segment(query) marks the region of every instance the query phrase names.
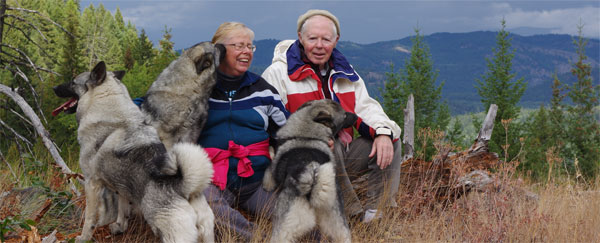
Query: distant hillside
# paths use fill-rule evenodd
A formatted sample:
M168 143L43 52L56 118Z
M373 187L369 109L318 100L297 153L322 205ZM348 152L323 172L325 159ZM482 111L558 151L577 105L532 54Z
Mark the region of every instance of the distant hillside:
M496 38L497 32L483 31L466 33L437 33L425 36L424 40L430 48L431 56L435 69L439 70L438 82L445 81L442 96L449 101L453 114L458 114L482 110L480 99L474 86L486 69L486 63L485 58L492 58L492 50L496 45ZM556 72L562 82L571 83L575 80L570 73L571 64L576 58L575 49L572 36L550 34L529 36L511 35L512 48L516 49L515 56L513 60L513 71L517 74L517 78L524 77L528 87L522 99L521 105L528 107L535 107L544 102L548 102L551 96L551 90L552 74ZM379 88L383 87L385 72L390 72L390 63L395 63L397 73L403 66L411 48L411 41L408 37L398 40L387 41L368 44L359 44L347 41L343 41L338 44L338 49L343 52L352 64L367 83L370 93L375 96L380 96ZM257 48L251 70L260 74L271 62L273 54L273 49L279 40L268 39L256 41ZM593 74L596 84L600 79L599 69L600 65L600 41L596 39L589 39L586 49L589 63L594 67Z

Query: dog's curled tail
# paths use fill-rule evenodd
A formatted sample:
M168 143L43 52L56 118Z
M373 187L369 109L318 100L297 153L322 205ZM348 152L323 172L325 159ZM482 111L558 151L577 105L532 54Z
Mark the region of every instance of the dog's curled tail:
M172 153L178 166L181 170L183 178L182 185L182 192L186 198L193 194L202 193L207 187L211 181L213 174L213 168L211 162L203 148L198 145L190 143L178 143L172 146Z

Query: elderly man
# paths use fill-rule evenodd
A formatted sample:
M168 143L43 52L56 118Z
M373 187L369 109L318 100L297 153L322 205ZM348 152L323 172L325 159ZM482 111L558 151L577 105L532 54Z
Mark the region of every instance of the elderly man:
M361 136L352 140L353 129L349 128L339 133L335 142L334 151L342 166L336 166L340 184L344 197L346 215L353 217L360 217L364 223L380 216L377 212L377 208L380 204L384 206L395 206L395 196L398 190L401 158L401 146L399 140L401 130L395 122L389 119L378 102L368 95L364 82L342 54L335 48L340 36L340 27L337 17L325 10L310 10L299 17L297 24L298 40L284 40L275 47L273 62L261 76L277 89L288 111L293 112L306 101L321 99L331 99L340 103L345 110L355 113L359 118L355 126ZM368 172L368 181L366 205L361 204L352 186L351 182Z

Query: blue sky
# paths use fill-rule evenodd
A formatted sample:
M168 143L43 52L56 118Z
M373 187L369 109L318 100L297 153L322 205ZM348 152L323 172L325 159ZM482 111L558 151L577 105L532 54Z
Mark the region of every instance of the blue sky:
M309 9L317 8L329 10L340 19L342 41L351 41L364 44L403 38L414 34L414 28L418 26L425 35L438 32L447 32L458 33L485 30L497 31L500 27L500 21L504 16L508 31L519 34L532 34L551 33L576 35L578 23L584 24L583 33L587 37L600 39L600 1L596 0L570 1L560 0L497 1L485 0L432 0L410 1L398 0L376 1L286 1L280 0L258 1L218 1L126 0L122 1L100 0L82 0L81 5L83 9L92 4L97 7L100 3L112 13L119 7L126 21L130 21L139 29L144 29L155 45L161 37L165 26L171 29L176 49L185 48L201 41L210 40L219 24L225 21L238 21L244 23L254 30L257 40L270 38L277 39L296 39L296 18Z

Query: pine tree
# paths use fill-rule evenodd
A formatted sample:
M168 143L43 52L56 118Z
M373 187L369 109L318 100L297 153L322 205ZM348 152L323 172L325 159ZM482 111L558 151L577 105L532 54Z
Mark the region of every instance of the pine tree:
M137 62L141 64L145 64L146 62L154 57L153 48L153 44L149 40L144 29L142 29L136 44L133 49L133 56L136 61Z
M160 50L156 56L152 61L150 67L150 71L152 75L157 77L171 62L177 58L177 54L173 51L174 44L171 40L172 35L170 33L171 29L166 26L163 32L163 39L159 40Z
M465 147L465 136L463 132L463 127L459 119L455 117L453 125L449 130L446 136L446 139L452 143L455 147L461 148Z
M63 22L66 24L65 28L70 33L64 33L64 41L62 45L62 55L59 72L62 76L62 81L66 82L74 79L76 75L86 70L85 69L82 56L82 50L79 43L81 36L79 29L79 20L80 16L78 6L73 0L69 0L66 4L65 9L65 18Z
M568 107L568 137L573 147L572 154L579 162L581 171L585 177L591 178L599 173L600 165L600 129L598 121L595 117L593 107L600 105L600 86L593 83L591 72L592 66L586 61L585 48L587 41L582 34L583 25L578 25L578 36L573 42L576 48L578 59L573 65L571 72L576 78L576 82L569 86L568 96L574 105Z
M392 73L386 73L387 79L385 85L385 92L383 98L383 102L387 113L399 124L403 125L402 112L406 105L408 96L414 94L415 120L415 131L425 128L436 129L441 131L445 131L448 125L450 117L449 109L446 103L440 103L441 97L441 92L444 82L438 86L435 85L438 74L437 70L433 71L433 65L428 45L424 42L419 28L415 28L416 35L410 40L412 41L411 54L400 74L394 74L392 65ZM422 151L428 159L435 152L431 142L428 142L428 148L421 148L419 137L417 135L416 146L417 152Z
M506 22L503 18L501 22L502 27L497 36L497 45L493 50L493 56L492 60L486 58L487 66L488 70L484 74L481 79L476 79L477 83L476 88L486 111L488 110L491 104L496 104L498 108L491 140L489 144L491 151L499 153L501 156L510 155L515 156L519 149L520 144L518 139L520 127L516 121L520 111L518 104L525 90L526 86L522 78L514 80L516 74L512 73L512 60L514 56L515 50L510 50L512 38L509 38L509 32L505 31ZM512 120L507 134L505 127L501 124L502 120ZM508 142L507 152L503 147Z
M386 80L384 84L384 89L382 93L382 98L381 103L384 107L385 111L389 118L395 121L403 128L403 109L406 107L401 107L402 103L406 104L406 101L400 101L401 98L399 84L399 74L394 71L394 66L393 62L390 66L390 72L385 72Z
M541 180L546 178L549 164L546 158L546 153L551 147L556 145L555 135L552 128L553 124L550 118L551 113L542 105L539 109L530 116L524 123L524 144L525 148L522 162L518 168L522 171L527 173L534 179Z

